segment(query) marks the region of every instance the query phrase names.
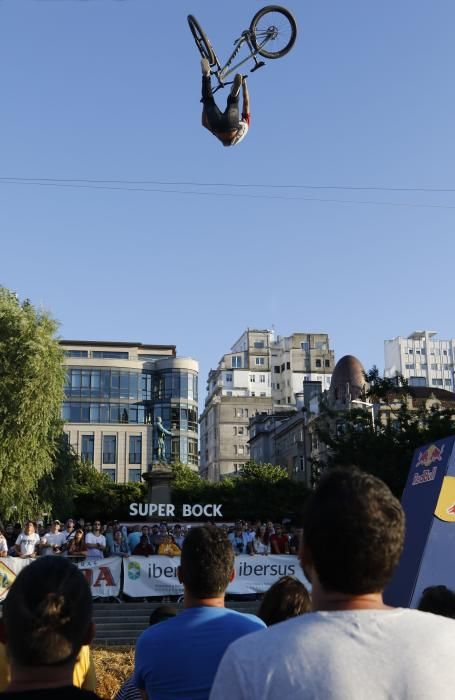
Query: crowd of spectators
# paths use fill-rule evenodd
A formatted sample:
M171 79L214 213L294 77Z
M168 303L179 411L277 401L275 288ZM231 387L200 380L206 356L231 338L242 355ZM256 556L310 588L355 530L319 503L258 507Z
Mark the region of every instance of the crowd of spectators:
M34 558L41 555L60 555L72 557L80 561L86 557L99 558L110 556L147 556L156 555L179 556L186 536L191 528L185 525L161 523L151 525L143 524L129 526L116 521L104 523L99 520L87 523L83 518L69 518L62 522L56 519L46 526L41 522L27 521L22 528L21 523L7 524L5 528L0 528L0 556L17 556L23 558ZM218 527L226 532L235 555L297 554L300 531L293 528L289 533L280 523L240 520L231 525L221 523Z
M370 696L376 700L427 700L450 697L455 680L452 650L454 631L455 593L440 585L424 589L418 610L385 606L382 595L399 561L404 541L404 515L400 505L383 482L368 474L346 469L334 470L324 477L305 507L303 536L299 550L300 565L312 585L311 597L301 582L287 575L275 583L264 597L257 616L239 613L224 607L225 590L235 577L234 555L245 551L291 551L291 539L279 525L236 523L231 532L212 525L191 528L181 542L181 559L176 573L184 589L183 610L163 609L164 621L154 619L137 641L133 674L120 691L117 700L154 698L205 700L297 698L337 700L342 697L357 700ZM90 590L83 574L64 557L43 556L19 573L6 598L0 638L7 646L11 677L4 698L96 698L95 693L75 687L72 678L81 648L93 639ZM136 528L130 534L132 544L159 552L161 546L178 546L163 523L155 533ZM56 537L41 545L42 534L35 533L33 523L27 523L13 544L18 556L25 556L39 536L40 546L59 549L57 522L49 530ZM108 530L97 521L85 538L87 550L102 552L107 545ZM112 545L122 548L122 531L112 526Z

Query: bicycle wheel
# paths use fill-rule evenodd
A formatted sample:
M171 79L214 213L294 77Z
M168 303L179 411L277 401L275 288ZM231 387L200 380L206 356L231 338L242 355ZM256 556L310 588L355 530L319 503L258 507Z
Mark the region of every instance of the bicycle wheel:
M216 59L215 54L208 38L193 15L188 15L187 19L191 32L202 57L207 58L211 66L216 65Z
M277 5L271 5L263 8L256 13L251 22L250 26L251 40L254 47L260 55L266 58L273 59L279 58L287 54L292 48L296 40L297 30L297 26L296 21L291 12L285 8Z

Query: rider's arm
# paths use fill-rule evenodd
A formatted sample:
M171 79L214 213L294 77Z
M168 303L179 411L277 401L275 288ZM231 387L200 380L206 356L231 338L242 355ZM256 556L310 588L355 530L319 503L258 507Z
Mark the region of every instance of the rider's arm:
M242 112L242 117L245 117L250 114L250 105L249 94L247 84L245 79L243 79L242 84L243 107Z

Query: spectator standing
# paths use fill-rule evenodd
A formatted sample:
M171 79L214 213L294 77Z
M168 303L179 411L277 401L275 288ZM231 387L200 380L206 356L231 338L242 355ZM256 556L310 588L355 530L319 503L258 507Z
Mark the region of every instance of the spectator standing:
M101 532L101 522L98 520L93 522L93 531L87 534L85 540L86 545L87 549L87 556L91 558L103 558L106 547L106 540L105 536Z
M266 633L258 633L231 645L220 666L212 689L211 700L233 699L266 700L277 698L315 700L363 700L368 697L377 700L427 700L451 697L455 683L455 666L453 659L455 621L414 610L388 607L383 603L382 592L389 581L400 558L404 539L404 515L399 502L384 483L367 473L352 469L332 469L323 476L318 487L306 503L303 520L303 539L300 555L303 570L312 584L312 612L271 627Z
M37 553L37 549L40 539L38 534L35 530L35 526L34 522L29 520L25 523L24 531L18 535L15 545L16 554L22 558L34 558Z
M182 528L180 524L178 524L174 526L174 540L177 545L180 549L181 551L183 545L184 537L182 530Z
M176 544L174 540L173 535L169 534L164 538L164 541L159 545L158 552L159 555L170 556L180 556L181 552L180 548Z
M289 538L281 526L277 525L274 533L270 537L270 545L272 554L289 554Z
M113 543L110 550L110 556L115 556L128 557L130 553L128 546L128 542L123 537L121 530L115 530L113 538Z
M270 544L267 537L266 526L262 525L257 528L255 536L252 542L252 550L254 554L266 555L270 554Z
M136 525L133 529L128 535L127 541L130 552L132 552L139 542L140 541L141 533L140 526Z
M236 522L233 532L229 533L228 538L233 548L235 555L243 554L247 554L248 544L248 537L243 530L241 522Z
M61 553L64 544L66 539L64 533L60 531L61 522L57 519L52 522L52 523L49 531L40 539L40 551L42 555L49 555Z
M208 698L215 673L224 652L231 642L243 635L264 627L264 623L254 616L243 614L224 608L224 592L235 575L233 549L225 533L220 529L210 525L192 528L184 542L178 576L184 587L184 611L175 618L164 623L147 629L139 638L136 649L134 680L136 686L146 691L147 697L174 700L186 698L201 700Z
M132 555L137 556L149 556L154 554L154 550L153 546L149 543L146 535L141 535L139 544L136 546L132 552Z
M63 546L66 551L70 541L74 538L75 534L75 522L73 518L68 518L66 522L65 529L63 533L65 536L65 540Z
M76 528L75 535L68 543L66 552L69 557L71 557L73 562L82 561L87 556L88 552L84 534L83 530L80 528Z
M0 628L2 641L6 642L11 666L11 680L6 690L1 696L3 700L78 700L97 700L98 696L93 692L80 689L73 685L73 673L76 660L83 645L91 642L94 630L91 618L92 603L90 590L82 573L67 559L59 557L43 557L21 571L11 586L3 607L3 617Z

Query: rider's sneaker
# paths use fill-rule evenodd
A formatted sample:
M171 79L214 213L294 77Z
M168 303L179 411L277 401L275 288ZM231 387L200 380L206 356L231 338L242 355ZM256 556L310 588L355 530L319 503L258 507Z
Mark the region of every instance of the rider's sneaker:
M206 59L205 57L201 59L201 65L202 73L205 77L210 75L210 64L207 58Z

